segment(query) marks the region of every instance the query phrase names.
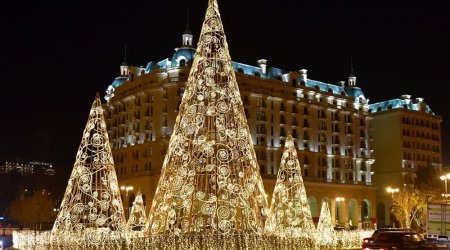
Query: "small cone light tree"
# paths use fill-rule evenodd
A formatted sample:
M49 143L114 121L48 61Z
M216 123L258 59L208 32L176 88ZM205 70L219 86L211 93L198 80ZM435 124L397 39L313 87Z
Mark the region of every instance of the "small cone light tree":
M98 95L92 105L89 116L76 157L75 163L61 205L59 213L55 222L51 233L53 242L59 243L63 243L68 240L81 241L80 237L85 237L85 242L92 243L100 243L104 241L106 236L108 240L121 239L124 237L125 230L125 220L122 203L108 137L106 126L100 99Z
M320 216L318 221L316 235L317 233L316 242L316 246L321 247L332 246L335 242L335 235L328 203L324 201L323 203L322 201L322 206Z
M127 223L127 227L128 231L132 234L136 232L140 233L144 231L144 227L147 219L147 217L145 213L145 208L142 196L142 194L138 193L140 194L137 194L132 206L129 218Z
M297 152L292 137L289 135L286 140L285 145L285 149L282 156L280 166L278 171L277 180L274 191L270 208L270 219L268 222L268 231L280 237L296 237L303 236L313 238L314 226L306 193L301 172L300 164L297 157Z
M263 233L267 206L266 197L247 123L221 20L216 0L209 0L208 6L197 49L181 104L162 169L161 175L151 208L147 226L149 234L181 235L194 233L221 235L253 233Z

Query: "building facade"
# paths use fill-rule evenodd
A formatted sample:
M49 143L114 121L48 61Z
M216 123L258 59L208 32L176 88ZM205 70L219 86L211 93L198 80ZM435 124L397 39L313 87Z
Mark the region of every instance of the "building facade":
M417 178L417 171L422 168L433 168L441 170L442 166L441 125L442 117L434 114L430 108L422 98L416 98L412 99L410 95L403 95L399 98L372 104L370 106L372 116L374 144L373 142L376 174L373 179L374 185L378 187L377 192L377 212L379 220L388 224L392 223L390 219L390 212L392 200L391 194L386 191L386 187L397 188L413 188Z
M264 179L266 191L271 197L286 137L291 134L296 144L305 182L305 186L312 209L313 217L318 218L322 201L329 201L333 218L340 220L336 223L343 224L350 222L354 225L375 219L375 189L372 185L372 165L374 161L373 156L371 130L371 119L368 101L361 90L356 84L356 77L351 73L347 83L341 82L336 85L308 79L307 70L289 71L267 66L267 60L261 59L256 67L233 61L234 67L261 173ZM173 57L141 66L129 66L125 61L120 68L120 74L107 89L105 109L105 115L120 185L134 186L135 193L123 193L125 206L130 206L138 189L142 193L147 206L152 201L165 155L194 57L195 51L191 32L187 29L182 36L182 47L176 48ZM345 201L335 202L337 197L345 198Z

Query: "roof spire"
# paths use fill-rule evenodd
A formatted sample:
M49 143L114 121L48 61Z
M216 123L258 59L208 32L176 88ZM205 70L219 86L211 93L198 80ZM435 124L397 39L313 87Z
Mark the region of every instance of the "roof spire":
M351 55L350 60L350 66L351 68L350 75L348 76L353 77L355 76L354 72L353 63L353 58Z
M348 85L352 87L356 86L356 76L354 72L353 62L353 58L351 55L350 59L350 63L351 71L348 78Z
M124 58L122 64L122 66L128 66L127 60L126 56L127 58L127 46L128 45L124 44Z
M187 18L186 25L186 29L189 29L189 9L187 9Z
M183 31L182 40L182 44L183 46L192 47L193 41L193 36L191 31L189 27L189 10L187 10L186 28L184 32Z

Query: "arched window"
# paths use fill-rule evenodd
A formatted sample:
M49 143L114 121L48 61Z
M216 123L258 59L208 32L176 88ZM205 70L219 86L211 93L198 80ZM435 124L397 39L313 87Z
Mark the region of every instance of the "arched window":
M328 88L328 92L330 93L334 93L333 92L332 88Z
M315 85L315 87L313 87L317 90L320 90L320 86L319 85Z
M238 68L237 72L238 71L240 73L244 73L244 69L242 68Z
M186 65L186 60L185 59L181 59L179 62L179 66L181 67L185 67Z
M305 156L304 159L303 163L304 165L308 165L309 164L309 160L308 156Z
M308 199L309 207L310 205L311 215L313 217L318 217L319 215L317 200L314 196L310 196L306 199Z
M359 222L358 213L358 206L357 201L353 198L351 199L349 199L348 206L348 213L349 223L351 223L351 225L348 225L353 227L357 226L358 220Z
M296 79L292 79L292 87L296 87L297 85L297 80Z
M254 72L254 75L258 77L262 76L261 75L260 72Z

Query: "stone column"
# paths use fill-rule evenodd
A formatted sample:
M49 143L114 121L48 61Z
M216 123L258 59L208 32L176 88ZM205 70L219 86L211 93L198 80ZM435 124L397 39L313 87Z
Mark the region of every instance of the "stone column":
M349 212L348 205L349 201L347 199L345 200L340 202L340 207L339 211L340 213L339 217L340 219L340 223L345 225L348 224L349 220Z
M363 220L362 215L362 211L361 213L362 207L362 202L360 202L357 207L357 223L362 223Z

